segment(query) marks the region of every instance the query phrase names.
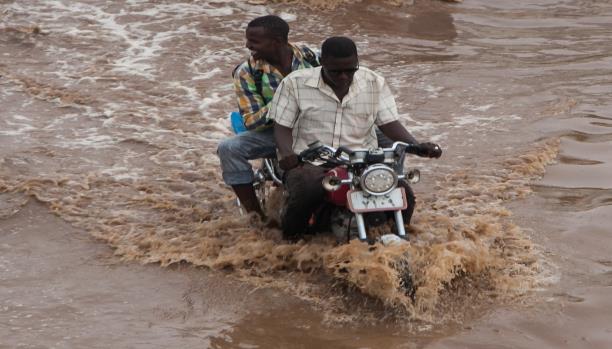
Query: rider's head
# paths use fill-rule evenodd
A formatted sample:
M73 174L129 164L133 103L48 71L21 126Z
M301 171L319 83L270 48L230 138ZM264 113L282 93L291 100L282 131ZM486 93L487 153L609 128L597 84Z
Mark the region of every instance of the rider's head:
M349 38L345 37L330 37L323 42L321 49L321 62L324 80L329 86L340 88L347 88L352 83L353 77L359 66L357 51L355 43Z
M277 16L270 15L254 18L248 25L246 31L246 46L251 52L252 56L256 59L262 59L273 62L278 61L280 53L282 48L287 46L288 40L289 27L286 21Z

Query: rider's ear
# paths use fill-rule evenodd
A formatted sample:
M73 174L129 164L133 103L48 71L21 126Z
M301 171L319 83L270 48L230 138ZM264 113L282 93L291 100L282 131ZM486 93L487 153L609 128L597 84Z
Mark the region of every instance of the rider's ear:
M287 44L287 41L282 38L283 37L277 36L271 36L271 39L276 45L283 46Z

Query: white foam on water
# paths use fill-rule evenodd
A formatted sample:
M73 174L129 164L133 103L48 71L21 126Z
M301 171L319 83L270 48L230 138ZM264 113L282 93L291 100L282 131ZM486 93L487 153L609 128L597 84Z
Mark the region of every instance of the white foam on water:
M203 68L203 71L207 71L219 63L226 63L231 62L236 64L236 65L243 62L249 54L249 51L241 45L240 47L227 48L211 50L208 49L202 52L201 57L198 59L193 61L192 64L195 67L199 67Z
M486 105L479 106L469 105L465 105L463 106L473 111L485 112L494 107L496 105L492 104L488 104Z
M452 126L452 123L446 122L440 122L436 123L427 121L419 121L411 120L412 122L407 124L400 116L400 119L404 125L411 133L413 132L429 134L434 132L440 128L448 127Z
M281 13L277 15L288 22L292 22L296 20L298 16L296 14L285 12L281 12Z
M203 11L206 15L211 16L219 17L222 16L230 16L234 14L234 9L230 8L225 7L227 8L208 9L204 9Z
M539 292L549 291L551 286L558 284L561 280L562 273L558 265L556 265L547 258L541 258L540 262L541 266L541 269L537 279L537 284L533 291L541 291Z
M12 118L16 120L27 121L31 121L31 118L29 118L25 116L18 114L12 114Z
M0 86L2 86L2 88L0 88L0 96L11 96L15 94L16 93L23 92L23 90L17 85L6 79L1 79L4 77L0 77ZM25 103L31 103L31 100L27 99L22 105L25 105Z
M421 83L417 85L417 88L427 92L429 98L438 98L440 94L445 88L446 87L438 86L433 86L433 85Z
M19 136L35 129L29 126L25 126L22 128L20 128L12 130L2 130L0 131L0 135L9 136Z
M193 76L191 80L208 80L212 78L217 75L219 75L223 73L221 69L219 67L215 67L206 71Z
M218 93L214 92L208 97L204 97L201 101L198 106L198 110L200 110L203 115L208 115L208 109L214 109L212 106L220 104L225 105L229 100L233 99L233 96L227 95L220 97Z
M98 148L96 149L113 147L117 143L113 137L107 135L103 135L97 134L97 130L94 129L89 131L91 134L75 139L65 139L60 142L58 142L58 146L69 148Z
M410 113L398 113L398 116L400 120L404 121L408 121L412 122L417 123L417 121L411 117Z
M479 124L483 121L489 121L489 119L485 117L479 117L472 115L467 114L469 115L465 115L453 118L453 123L454 127L466 126L469 125L475 124Z
M153 61L165 51L163 44L189 34L201 36L196 20L190 26L184 25L172 30L157 32L145 28L152 23L172 20L183 19L189 16L200 17L204 15L209 17L230 16L234 14L234 9L227 6L217 7L202 3L188 4L157 4L147 7L141 11L131 8L124 10L117 14L105 12L102 8L86 4L74 2L68 6L60 1L49 0L45 4L53 9L46 8L46 11L50 13L56 12L55 17L66 15L98 24L100 28L96 30L73 27L67 29L61 26L51 27L51 30L61 31L63 35L69 35L84 38L103 38L121 45L128 45L125 49L121 50L121 56L111 63L113 72L123 75L137 75L149 80L154 80L157 75ZM118 22L119 17L129 15L151 16L154 20L141 23L128 23ZM133 5L140 5L140 3L129 3ZM29 9L19 8L24 12Z
M22 121L24 122L17 122L9 120L3 120L6 126L0 127L0 135L11 136L17 136L22 135L38 129L28 123L31 119L22 115L18 114L13 114L9 117L15 120Z
M449 134L448 132L443 132L429 136L429 141L437 143L439 143L447 139Z
M76 113L72 113L70 114L65 114L54 118L48 125L43 128L46 130L52 130L56 128L60 128L65 127L66 122L70 120L77 119L81 115Z
M137 180L141 178L141 174L137 172L143 172L140 170L132 167L130 168L122 166L113 166L115 167L105 169L99 172L100 174L109 176L118 181L123 181L128 180L132 181Z
M519 120L523 119L521 117L515 114L509 115L487 116L477 116L470 114L459 116L453 117L453 122L448 126L458 128L465 126L472 126L474 125L485 126L497 121Z

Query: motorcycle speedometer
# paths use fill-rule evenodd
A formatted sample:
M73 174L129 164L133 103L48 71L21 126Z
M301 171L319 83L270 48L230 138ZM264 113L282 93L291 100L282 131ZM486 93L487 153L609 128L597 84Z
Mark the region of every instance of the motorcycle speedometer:
M393 169L383 164L376 164L366 168L362 174L360 183L363 190L372 195L383 195L388 193L394 189L397 185L398 181L397 175Z

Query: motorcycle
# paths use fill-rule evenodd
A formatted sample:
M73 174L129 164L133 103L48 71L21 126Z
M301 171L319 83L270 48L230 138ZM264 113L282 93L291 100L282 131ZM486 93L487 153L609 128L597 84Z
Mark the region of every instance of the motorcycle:
M420 182L420 171L414 168L403 174L403 160L405 154L418 154L420 150L418 145L396 142L390 148L364 149L351 149L342 146L336 149L318 142L314 142L298 155L301 161L329 168L321 183L327 192L325 201L331 208L329 223L332 233L338 238L345 236L349 239L355 237L364 242L380 241L385 245L396 243L407 240L407 236L402 211L415 203L408 185ZM367 233L370 228L374 228L387 222L389 217L395 221L394 230L375 239ZM403 180L408 183L402 185Z
M321 184L327 192L325 203L331 210L329 217L329 228L337 239L357 237L361 241L371 243L379 240L385 246L406 242L408 238L405 228L402 213L410 204L414 205L414 200L409 200L405 189L399 182L403 180L411 184L419 183L421 174L415 167L404 174L403 165L405 154L419 155L421 150L419 145L397 142L393 143L391 147L372 149L350 149L342 146L336 149L318 142L314 142L298 155L299 160L328 168ZM261 159L254 172L254 188L260 202L261 207L265 207L273 187L283 188L283 174L276 157ZM395 222L395 231L381 235L377 239L368 238L368 228L375 228L385 222L387 213L391 213ZM400 286L414 302L416 289L409 267L400 271ZM233 112L230 116L235 134L244 131L239 114ZM241 207L239 199L236 204ZM442 151L436 146L436 151Z
M327 210L319 210L319 212L326 211L328 224L317 224L324 229L328 228L338 240L357 237L360 241L367 242L379 241L386 245L408 240L401 211L414 204L414 200L400 183L403 179L411 185L420 182L420 172L416 167L403 174L403 165L405 154L419 155L420 150L419 145L400 142L393 143L391 147L371 149L351 149L342 146L336 149L318 142L314 142L298 155L299 160L328 168L322 184L327 193L326 198ZM265 207L273 187L283 187L282 172L275 157L261 159L254 171L254 181L253 185L261 207ZM387 222L388 213L395 222L395 229L390 233L382 235L375 239L368 237L368 228L375 228ZM239 133L244 131L239 113L235 112L229 115L234 132ZM237 203L242 213L241 202L237 198Z
M357 238L362 242L371 243L379 242L384 246L407 243L408 239L404 223L403 210L410 209L409 205L414 205L414 198L409 186L420 181L421 175L419 169L413 168L403 173L403 163L406 154L419 155L422 151L420 145L396 142L389 148L363 149L352 149L341 146L336 149L318 142L314 142L298 155L300 161L327 168L321 184L326 191L325 203L321 206L326 206L329 218L328 227L338 240ZM399 270L400 287L414 302L416 293L416 288L410 268L406 266ZM394 228L376 236L370 231L388 222L389 218L395 222ZM442 152L437 145L433 148L437 152ZM325 210L319 210L319 214Z

